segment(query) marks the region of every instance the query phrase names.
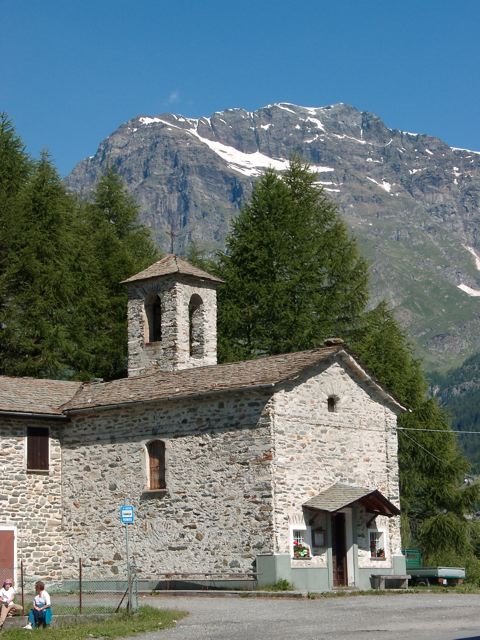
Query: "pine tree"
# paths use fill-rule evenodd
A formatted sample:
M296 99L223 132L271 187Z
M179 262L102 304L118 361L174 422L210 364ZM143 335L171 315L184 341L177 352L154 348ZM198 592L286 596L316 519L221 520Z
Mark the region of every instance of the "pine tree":
M147 230L138 224L138 207L124 187L120 178L113 170L109 170L98 182L92 203L86 206L84 213L84 224L82 238L94 258L93 264L87 261L84 266L85 274L81 315L88 317L92 328L90 349L92 357L87 369L93 370L96 376L109 379L125 375L127 364L127 297L125 285L121 282L160 258Z
M402 515L402 538L405 546L416 545L422 548L426 561L443 564L458 559L459 548L463 548L463 565L467 561L475 564L473 552L473 540L475 533L467 516L472 513L479 498L478 486L464 486L464 479L469 466L461 454L455 434L451 430L447 414L439 406L436 400L427 398L427 384L419 361L414 358L411 346L385 303L381 304L365 315L363 325L353 341L353 348L367 367L409 410L398 419L400 484Z
M73 275L68 264L71 242L70 228L75 203L66 193L59 177L45 153L18 192L14 207L14 232L10 238L6 253L6 264L2 279L2 300L1 319L3 328L0 346L0 370L11 375L28 375L40 377L69 377L73 365L74 343L69 328L70 317L74 310L74 286Z
M221 256L218 271L226 283L219 293L220 352L222 359L229 360L306 349L320 345L326 337L334 335L348 338L367 300L367 268L334 205L315 184L315 178L306 165L295 159L282 177L269 169L255 186L251 201L241 212L226 243L226 253Z
M32 167L32 163L25 151L24 146L20 139L16 134L13 125L5 113L0 113L0 296L2 291L3 279L11 240L15 237L15 204L18 194L28 177Z
M414 358L411 346L385 303L365 313L367 298L367 277L366 266L338 216L335 207L314 184L314 179L306 166L295 160L283 177L268 170L255 187L251 201L241 212L227 241L227 250L215 265L193 253L201 266L220 275L226 282L219 292L219 315L220 353L223 359L238 359L311 348L320 345L326 336L344 337L373 375L409 410L399 418L399 458L404 542L422 545L427 558L452 557L459 545L448 539L448 533L456 530L458 540L468 541L466 554L480 537L465 517L472 510L478 495L476 487L462 488L467 465L460 453L446 416L435 401L427 398L427 385L420 362ZM474 563L473 554L468 561Z

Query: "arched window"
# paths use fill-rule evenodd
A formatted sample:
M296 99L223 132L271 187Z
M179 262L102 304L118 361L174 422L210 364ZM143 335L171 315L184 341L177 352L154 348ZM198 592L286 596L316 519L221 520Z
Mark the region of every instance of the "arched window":
M147 300L145 307L148 328L147 335L147 342L158 342L162 340L162 314L161 301L158 295L155 295Z
M165 442L158 440L154 440L147 444L148 465L149 489L154 490L166 489L165 464Z
M337 407L337 397L332 395L333 396L329 396L327 401L328 411L331 412L335 412Z
M201 358L204 354L204 312L203 299L197 294L193 294L189 303L189 346L190 356L196 358Z

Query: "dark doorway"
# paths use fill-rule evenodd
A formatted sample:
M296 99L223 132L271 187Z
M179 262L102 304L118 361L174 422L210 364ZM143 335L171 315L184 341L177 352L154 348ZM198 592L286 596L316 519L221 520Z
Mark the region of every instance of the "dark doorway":
M333 571L333 587L343 587L348 585L347 572L346 539L345 514L339 513L332 516L332 549Z

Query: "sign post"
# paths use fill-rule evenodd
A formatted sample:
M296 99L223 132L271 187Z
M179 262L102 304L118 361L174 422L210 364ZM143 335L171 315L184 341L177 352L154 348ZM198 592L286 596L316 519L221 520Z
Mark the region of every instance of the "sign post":
M120 519L121 523L125 525L125 533L126 555L127 571L128 593L128 610L131 614L132 610L132 583L130 565L129 555L128 536L128 525L134 524L135 518L134 507L130 505L122 505L120 508Z

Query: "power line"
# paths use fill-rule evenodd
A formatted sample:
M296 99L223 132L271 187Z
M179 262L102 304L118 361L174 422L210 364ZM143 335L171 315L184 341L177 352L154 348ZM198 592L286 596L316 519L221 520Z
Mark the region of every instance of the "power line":
M446 462L440 458L427 449L417 441L405 432L405 436L410 440L417 446L423 450L435 459L443 464Z
M476 434L480 435L480 431L464 431L449 429L439 429L421 428L417 428L397 427L397 430L406 431L429 432L441 433L452 434L460 434L458 435L467 434Z

